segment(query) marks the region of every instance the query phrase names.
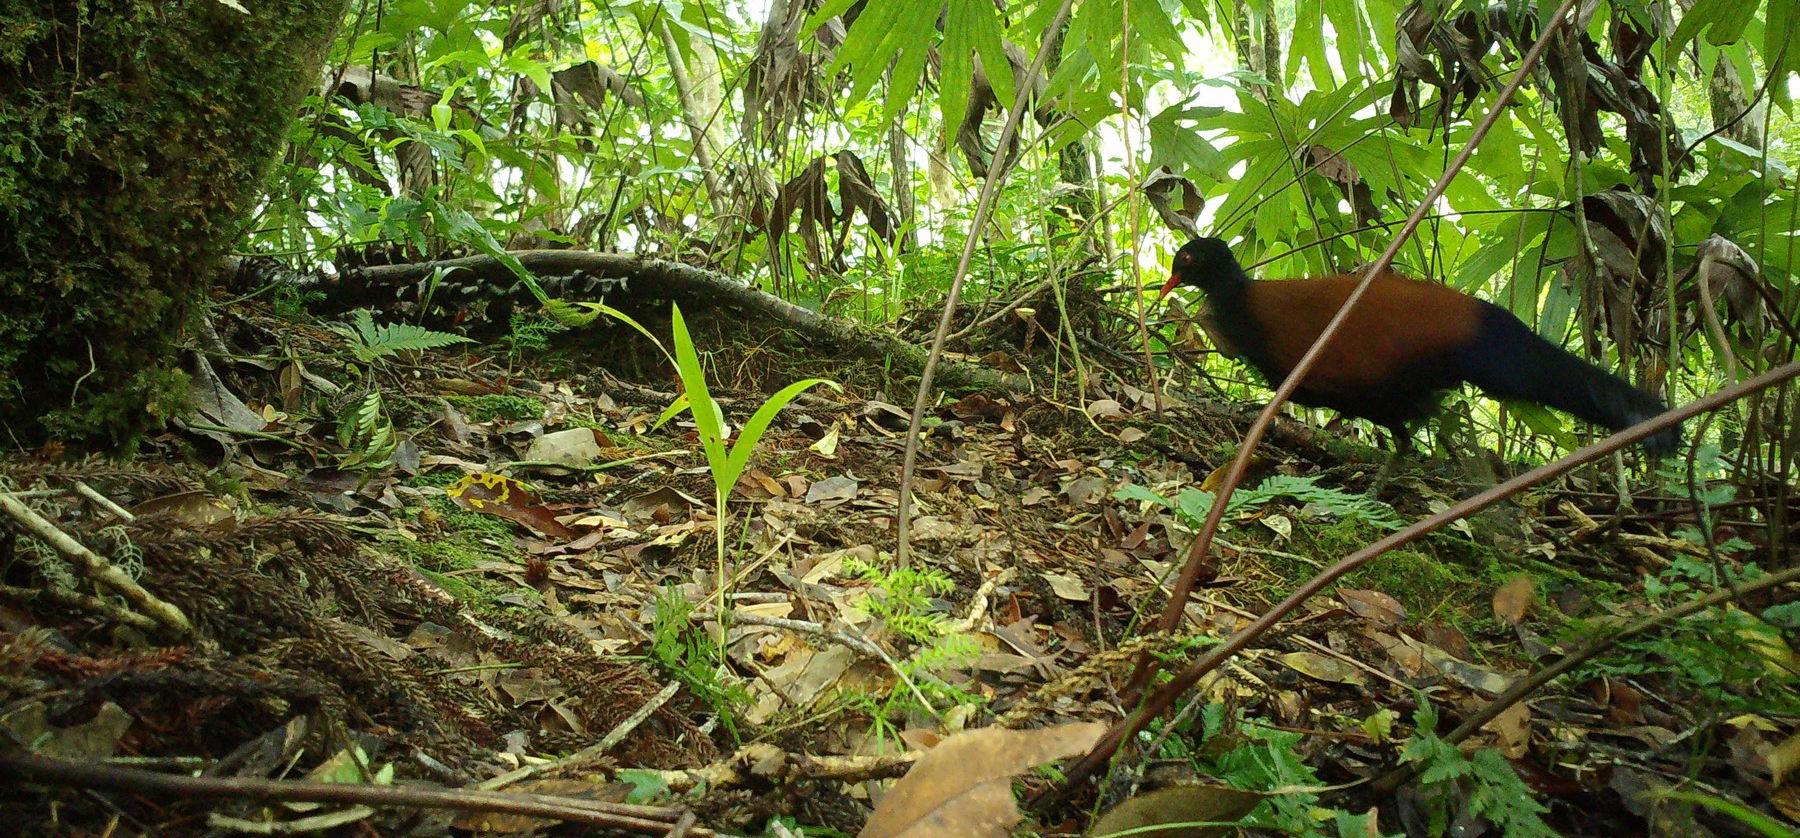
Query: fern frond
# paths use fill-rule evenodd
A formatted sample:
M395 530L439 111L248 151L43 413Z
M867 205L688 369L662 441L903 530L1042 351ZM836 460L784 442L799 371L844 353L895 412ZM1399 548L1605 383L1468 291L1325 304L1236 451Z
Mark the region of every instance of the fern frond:
M361 362L368 363L406 351L432 349L472 341L462 336L428 329L408 323L376 324L369 309L358 309L351 313L351 324L334 326L335 330L349 339L351 352Z

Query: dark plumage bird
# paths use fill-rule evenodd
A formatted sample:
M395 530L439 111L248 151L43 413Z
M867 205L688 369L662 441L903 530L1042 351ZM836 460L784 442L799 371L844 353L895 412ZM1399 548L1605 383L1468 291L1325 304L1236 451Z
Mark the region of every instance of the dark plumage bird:
M1542 339L1506 309L1442 286L1389 272L1377 277L1291 398L1298 404L1328 408L1381 425L1393 432L1397 451L1410 445L1406 425L1435 413L1443 391L1467 381L1494 398L1535 402L1616 431L1666 410L1662 402L1614 375ZM1198 237L1177 251L1163 296L1179 285L1193 285L1205 291L1209 331L1226 354L1243 358L1273 386L1280 383L1324 329L1361 277L1349 274L1284 281L1254 281L1247 275L1223 240ZM1657 456L1672 453L1680 443L1680 430L1673 428L1645 439L1645 448Z

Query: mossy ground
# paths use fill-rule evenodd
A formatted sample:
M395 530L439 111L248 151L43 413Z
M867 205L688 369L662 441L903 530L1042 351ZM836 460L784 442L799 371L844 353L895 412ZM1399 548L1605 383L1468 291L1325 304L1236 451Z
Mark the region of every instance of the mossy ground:
M216 259L237 241L267 171L282 149L297 99L312 83L347 5L346 0L270 0L246 15L223 3L120 0L38 2L0 0L0 175L0 315L0 423L15 444L55 438L128 448L143 430L183 405L185 376L175 361L178 333L187 326L217 272Z

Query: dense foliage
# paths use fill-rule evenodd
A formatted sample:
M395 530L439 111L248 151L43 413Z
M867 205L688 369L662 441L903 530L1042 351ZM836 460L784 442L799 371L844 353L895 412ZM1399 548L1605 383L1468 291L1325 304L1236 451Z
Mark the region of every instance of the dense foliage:
M339 265L460 250L567 246L635 251L702 261L813 307L885 321L916 300L934 305L947 284L979 181L1000 161L1006 181L970 285L975 299L997 298L1047 278L1102 287L1155 275L1180 239L1156 218L1235 239L1273 275L1344 269L1370 259L1464 141L1542 28L1550 6L1313 0L1221 9L1201 2L1077 2L1057 36L1039 44L1058 3L800 1L768 5L367 3L354 11L333 54L328 96L311 102L251 246ZM1771 0L1759 7L1703 1L1672 21L1662 7L1623 2L1581 9L1582 29L1551 39L1541 64L1397 264L1506 304L1544 334L1609 356L1636 380L1682 401L1793 354L1795 231L1800 224L1792 167L1799 133L1791 119L1793 0ZM1785 394L1721 419L1710 438L1754 442L1770 466L1783 460ZM1534 431L1569 441L1555 418L1532 411L1451 410L1511 452ZM998 123L1023 84L1032 103L1021 143L997 153ZM1050 51L1039 74L1025 75L1040 45ZM1133 340L1115 319L1113 339Z

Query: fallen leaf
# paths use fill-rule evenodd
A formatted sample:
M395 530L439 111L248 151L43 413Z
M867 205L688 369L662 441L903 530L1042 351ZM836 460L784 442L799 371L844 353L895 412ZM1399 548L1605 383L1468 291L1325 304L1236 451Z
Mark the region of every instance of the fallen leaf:
M826 459L834 459L840 438L838 429L834 426L825 433L825 435L808 448Z
M562 540L572 540L577 534L557 520L556 514L545 506L537 494L526 484L498 474L486 473L464 477L447 489L446 493L458 507L513 520L550 537Z
M1086 602L1091 598L1084 582L1071 574L1051 572L1046 572L1040 575L1050 584L1053 591L1060 598L1073 601Z
M1404 607L1393 597L1382 592L1363 589L1337 588L1336 595L1352 613L1385 631L1390 631L1404 622L1406 614Z
M816 481L809 486L804 501L809 504L823 504L830 507L855 499L859 484L855 478L845 475L839 475Z
M1122 405L1115 399L1099 399L1088 404L1085 408L1086 414L1092 419L1107 418L1120 418L1124 416Z
M1285 665L1312 678L1329 682L1360 686L1366 682L1366 677L1364 672L1343 661L1336 658L1311 652L1295 652L1282 655L1280 659Z
M1514 576L1496 591L1493 598L1493 608L1495 615L1512 626L1518 626L1528 613L1534 599L1536 588L1534 580L1528 575L1520 573Z
M1236 832L1236 826L1198 824L1227 824L1239 820L1253 810L1267 796L1257 792L1234 789L1225 786L1185 785L1159 789L1123 800L1096 820L1089 831L1092 838L1104 838L1129 832L1131 838L1212 838Z
M524 460L574 467L580 467L592 464L602 456L602 450L592 429L579 427L545 434L532 440L524 455Z
M1020 818L1012 792L1012 777L1045 762L1087 752L1107 729L1102 723L1090 722L1027 730L985 728L957 733L926 753L885 795L857 836L864 838L1003 838Z
M1498 716L1486 723L1483 727L1496 735L1498 748L1502 754L1510 759L1517 759L1526 755L1529 746L1531 713L1529 707L1523 702L1517 702L1503 710Z

